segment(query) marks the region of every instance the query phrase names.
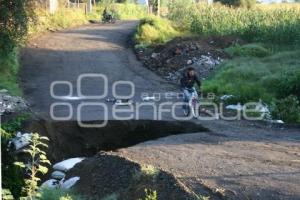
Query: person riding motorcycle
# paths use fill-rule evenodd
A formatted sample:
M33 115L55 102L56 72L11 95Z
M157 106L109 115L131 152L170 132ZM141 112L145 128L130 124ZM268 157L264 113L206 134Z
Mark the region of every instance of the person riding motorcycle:
M187 103L188 103L191 97L191 95L194 91L197 96L198 96L197 92L194 86L195 84L196 83L200 89L201 86L201 82L198 77L194 68L193 67L189 67L185 72L180 80L181 87L183 91L184 97L184 102ZM186 108L185 106L187 105L183 105L184 110Z
M112 22L113 21L113 17L112 12L110 12L107 8L106 6L105 8L102 15L102 21L107 22Z

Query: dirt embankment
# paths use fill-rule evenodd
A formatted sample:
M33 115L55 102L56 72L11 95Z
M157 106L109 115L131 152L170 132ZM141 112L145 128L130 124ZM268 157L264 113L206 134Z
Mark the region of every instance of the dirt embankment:
M81 178L75 187L76 191L84 195L90 199L100 199L104 198L111 199L120 199L125 200L142 199L146 196L145 192L146 188L150 193L156 192L158 199L165 200L191 200L196 198L182 186L175 177L168 173L156 169L149 166L142 166L127 159L117 156L114 152L108 153L101 152L97 155L87 159L78 165L68 173L68 176L80 176Z
M177 82L181 75L184 70L188 67L194 67L198 72L200 78L204 79L208 77L210 73L217 69L220 63L225 59L229 58L229 56L223 49L232 45L237 44L241 44L246 43L239 38L232 36L223 36L221 37L197 37L183 38L179 37L174 39L170 41L164 45L160 45L146 49L136 49L136 53L138 58L143 62L146 67L155 72L166 79L173 82Z

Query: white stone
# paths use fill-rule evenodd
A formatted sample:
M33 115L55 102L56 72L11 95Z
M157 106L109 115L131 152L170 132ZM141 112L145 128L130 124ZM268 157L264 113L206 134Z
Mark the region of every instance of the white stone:
M54 166L53 164L53 169L56 170L63 171L65 172L69 170L74 167L77 163L79 163L86 158L71 158L66 160L65 160L55 164Z
M41 188L57 188L59 185L59 181L55 179L50 179L48 180L43 183L42 182Z
M76 176L78 177L73 177L65 181L61 184L61 188L64 189L69 189L75 185L78 180L80 180L80 177Z

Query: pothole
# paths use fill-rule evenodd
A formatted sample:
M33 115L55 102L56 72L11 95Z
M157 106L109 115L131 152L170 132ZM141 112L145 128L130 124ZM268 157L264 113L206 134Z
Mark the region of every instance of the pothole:
M144 120L118 121L114 120L108 121L107 126L100 128L88 128L80 127L76 121L66 121L60 122L40 120L36 120L24 125L24 130L32 132L37 132L48 137L51 140L49 144L48 155L52 161L59 161L66 158L84 156L92 156L102 150L108 151L131 146L143 142L171 135L208 131L207 129L200 125L187 121L166 121ZM89 122L90 123L94 123L97 121Z

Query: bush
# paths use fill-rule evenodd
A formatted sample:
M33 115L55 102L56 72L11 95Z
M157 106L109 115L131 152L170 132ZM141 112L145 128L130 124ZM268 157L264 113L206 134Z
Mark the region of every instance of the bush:
M279 119L289 123L299 122L300 120L300 110L299 101L296 96L291 95L283 99L278 100L274 100L271 105L271 114L274 119Z
M172 25L171 21L157 17L151 16L153 17L149 17L142 19L137 29L137 31L135 35L135 39L137 43L145 45L149 45L156 44L164 43L170 40L179 35L179 32L174 29Z
M241 56L245 57L247 56L254 57L265 57L269 55L270 55L270 51L259 44L248 44L241 46L237 44L237 45L232 46L225 49L226 52L230 55L234 57L235 56Z

